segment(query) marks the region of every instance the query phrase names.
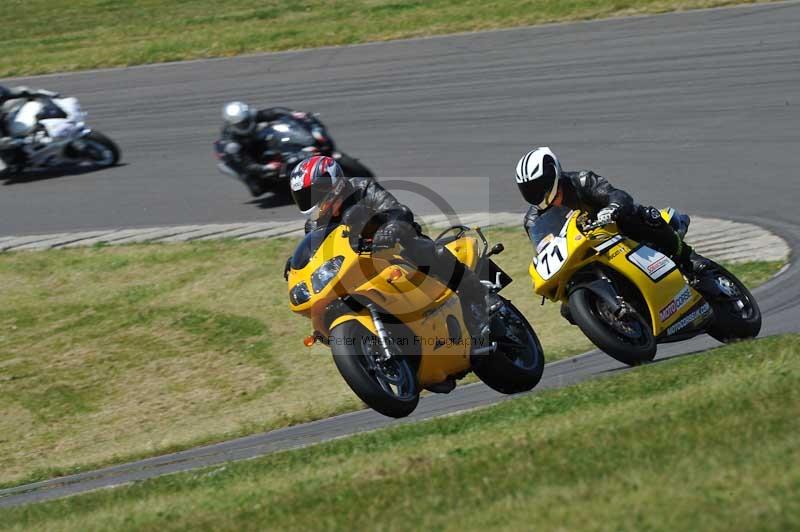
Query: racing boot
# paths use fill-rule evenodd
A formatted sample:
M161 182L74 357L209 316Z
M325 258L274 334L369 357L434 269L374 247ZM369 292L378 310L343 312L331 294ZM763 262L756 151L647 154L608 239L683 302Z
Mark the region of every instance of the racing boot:
M680 239L678 250L672 258L676 263L681 272L689 279L690 283L696 283L699 278L710 268L711 262L694 251L694 249L682 239Z
M465 322L475 343L480 347L482 343L487 342L491 336L491 316L502 307L503 301L498 295L490 291L482 284L474 273L468 270L469 274L463 275L458 292L461 300Z

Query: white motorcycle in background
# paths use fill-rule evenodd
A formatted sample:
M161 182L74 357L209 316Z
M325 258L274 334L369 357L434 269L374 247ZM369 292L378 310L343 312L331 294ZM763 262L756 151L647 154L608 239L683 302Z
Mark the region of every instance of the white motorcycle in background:
M32 98L19 98L6 102L0 112L8 135L14 138L19 153L0 155L6 172L19 173L25 170L37 170L68 166L99 168L112 166L118 163L121 154L118 146L110 139L101 133L91 129L85 123L86 113L82 111L76 98L57 98L36 97Z

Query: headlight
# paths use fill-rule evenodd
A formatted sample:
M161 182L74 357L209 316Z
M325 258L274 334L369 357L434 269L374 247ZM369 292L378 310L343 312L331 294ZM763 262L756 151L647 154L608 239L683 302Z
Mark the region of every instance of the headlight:
M344 259L344 256L337 256L325 262L312 273L311 277L312 287L315 294L320 292L338 273Z
M308 301L311 297L306 283L303 281L294 286L290 291L290 300L292 304L296 306L304 303Z

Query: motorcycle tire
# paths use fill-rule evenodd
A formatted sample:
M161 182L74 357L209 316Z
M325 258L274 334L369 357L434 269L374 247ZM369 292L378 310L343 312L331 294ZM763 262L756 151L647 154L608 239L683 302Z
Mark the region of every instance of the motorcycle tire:
M337 161L343 169L345 176L349 178L354 177L365 177L374 178L375 176L373 172L358 160L346 154L342 153L340 158Z
M419 401L420 388L415 371L407 355L394 355L388 363L379 364L375 358L380 352L379 339L358 322L349 321L335 327L331 332L331 341L330 346L336 367L352 391L371 408L384 415L395 418L406 417L414 411Z
M489 355L481 356L474 369L475 374L488 386L498 392L505 394L519 393L533 389L541 380L545 364L542 346L533 328L521 312L510 301L504 300L504 306L493 316L493 320L499 320L500 336L491 338L498 343L498 349Z
M101 146L110 152L109 156L106 159L99 162L93 158L92 159L98 166L109 167L117 165L121 157L121 153L120 149L115 142L100 132L93 129L84 139L87 142L95 143Z
M601 299L590 290L586 288L577 288L569 295L569 306L571 315L576 324L595 346L613 358L629 366L635 366L651 360L656 356L657 344L650 325L638 312L630 313L632 329L638 329L639 339L628 338L604 319L599 307Z
M735 308L730 299L716 299L710 297L706 299L712 307L714 315L714 320L707 330L708 335L723 343L728 343L746 339L755 338L761 330L762 322L762 317L760 309L754 297L741 281L726 269L710 260L711 264L710 274L728 279L742 297L737 301L745 300L742 309ZM747 312L746 317L741 313Z

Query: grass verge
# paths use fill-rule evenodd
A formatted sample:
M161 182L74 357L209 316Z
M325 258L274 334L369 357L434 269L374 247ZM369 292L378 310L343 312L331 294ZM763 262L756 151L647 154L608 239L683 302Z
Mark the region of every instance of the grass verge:
M245 53L348 44L467 31L484 30L561 21L584 20L612 16L673 11L748 3L753 0L533 0L352 0L344 1L304 0L295 2L252 0L183 0L179 2L164 2L160 0L75 0L59 3L57 10L48 0L4 0L0 5L0 20L8 21L0 35L0 78L5 77L104 67L124 66L211 57L231 56Z
M380 431L221 467L158 478L129 486L0 512L2 524L16 530L43 529L74 530L115 529L312 530L413 530L514 529L575 530L787 530L800 528L800 373L800 336L794 335L740 343L705 353L656 363L617 376L510 401L483 410Z
M282 273L285 258L295 246L292 240L238 242L229 241L111 247L0 255L0 284L3 288L3 303L0 307L0 484L8 486L295 424L362 408L333 366L328 350L319 346L308 351L300 342L309 331L308 321L289 312ZM561 319L556 305L541 306L528 288L527 266L530 250L523 233L513 230L494 230L488 234L493 241L502 240L508 249L497 260L516 280L508 291L539 332L549 361L589 349L590 343L576 330ZM778 264L737 265L735 272L752 282L776 271Z

